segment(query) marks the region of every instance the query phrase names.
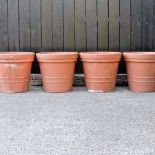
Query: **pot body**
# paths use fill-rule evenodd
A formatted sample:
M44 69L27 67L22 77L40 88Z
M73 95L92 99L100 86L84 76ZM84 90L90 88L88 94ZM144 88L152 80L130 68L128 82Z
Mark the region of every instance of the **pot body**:
M46 52L44 53L39 53L37 54L37 58L39 62L42 76L43 86L44 90L47 92L55 93L59 93L68 92L72 90L73 80L75 66L76 60L77 62L78 53L74 52Z
M1 92L12 93L24 92L29 90L29 85L31 69L33 60L34 60L34 53L30 52L0 52L0 90Z
M151 92L155 92L155 53L153 52L132 52L130 53L124 53L124 58L126 62L127 71L128 77L129 89L134 92L146 93Z
M84 52L86 53L80 53L80 56L83 62L84 72L87 90L91 92L110 92L114 90L116 82L118 68L119 62L121 58L121 53L117 52L88 52L90 53Z

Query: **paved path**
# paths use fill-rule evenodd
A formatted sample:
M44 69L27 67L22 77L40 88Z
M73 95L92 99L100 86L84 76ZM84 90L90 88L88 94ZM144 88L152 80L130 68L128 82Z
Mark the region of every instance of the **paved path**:
M20 94L6 94L0 93L0 155L77 155L155 155L155 93L145 94L137 94L129 92L126 88L117 88L115 92L106 94L98 93L89 93L82 88L76 88L72 93L58 94L51 94L42 92L40 88L31 88L31 92Z

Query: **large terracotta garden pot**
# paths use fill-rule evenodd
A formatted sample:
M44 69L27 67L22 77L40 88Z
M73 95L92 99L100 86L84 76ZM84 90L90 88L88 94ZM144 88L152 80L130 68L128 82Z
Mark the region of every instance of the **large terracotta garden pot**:
M77 60L78 54L79 53L73 52L46 52L42 53L37 53L37 58L39 62L42 76L44 90L48 92L58 93L61 92L67 92L72 90L73 79L74 73L75 64Z
M31 52L0 52L0 91L3 92L10 93L23 92L28 91L29 87L29 83L31 70L32 63L34 59L34 56L35 54Z
M80 56L83 62L84 71L86 84L88 91L93 92L110 92L114 90L116 82L118 67L119 62L121 58L121 53L119 52L83 52L85 53L80 53Z
M126 62L127 70L128 77L129 89L134 92L155 92L155 53L153 52L127 52L123 54Z

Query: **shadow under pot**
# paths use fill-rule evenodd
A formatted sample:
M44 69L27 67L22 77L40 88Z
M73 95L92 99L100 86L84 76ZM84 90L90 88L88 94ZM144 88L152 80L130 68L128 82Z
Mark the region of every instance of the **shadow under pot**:
M37 58L39 62L40 66L43 84L43 87L46 92L57 93L59 93L68 92L72 90L73 81L75 65L76 62L78 57L78 53L74 52L46 52L42 53L37 53Z
M88 52L80 53L80 56L83 63L85 79L86 83L87 90L91 92L112 92L115 88L117 76L119 62L121 58L121 53L119 52L108 52L104 51L106 52Z
M125 52L123 55L126 62L127 71L128 77L129 89L134 92L144 93L155 92L155 53L153 52Z
M31 52L0 52L0 92L13 93L25 92L29 90L30 75L31 71L32 63L34 60L34 58L35 54Z

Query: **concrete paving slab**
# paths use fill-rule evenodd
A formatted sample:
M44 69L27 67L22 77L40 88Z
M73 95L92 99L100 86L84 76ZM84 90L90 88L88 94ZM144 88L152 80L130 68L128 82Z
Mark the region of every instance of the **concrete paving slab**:
M53 94L43 92L40 87L32 87L30 92L18 94L8 94L0 93L0 155L155 155L155 93L143 94L132 93L125 88L117 88L115 92L103 94L104 93L89 93L83 88L74 88L74 91L69 93Z

